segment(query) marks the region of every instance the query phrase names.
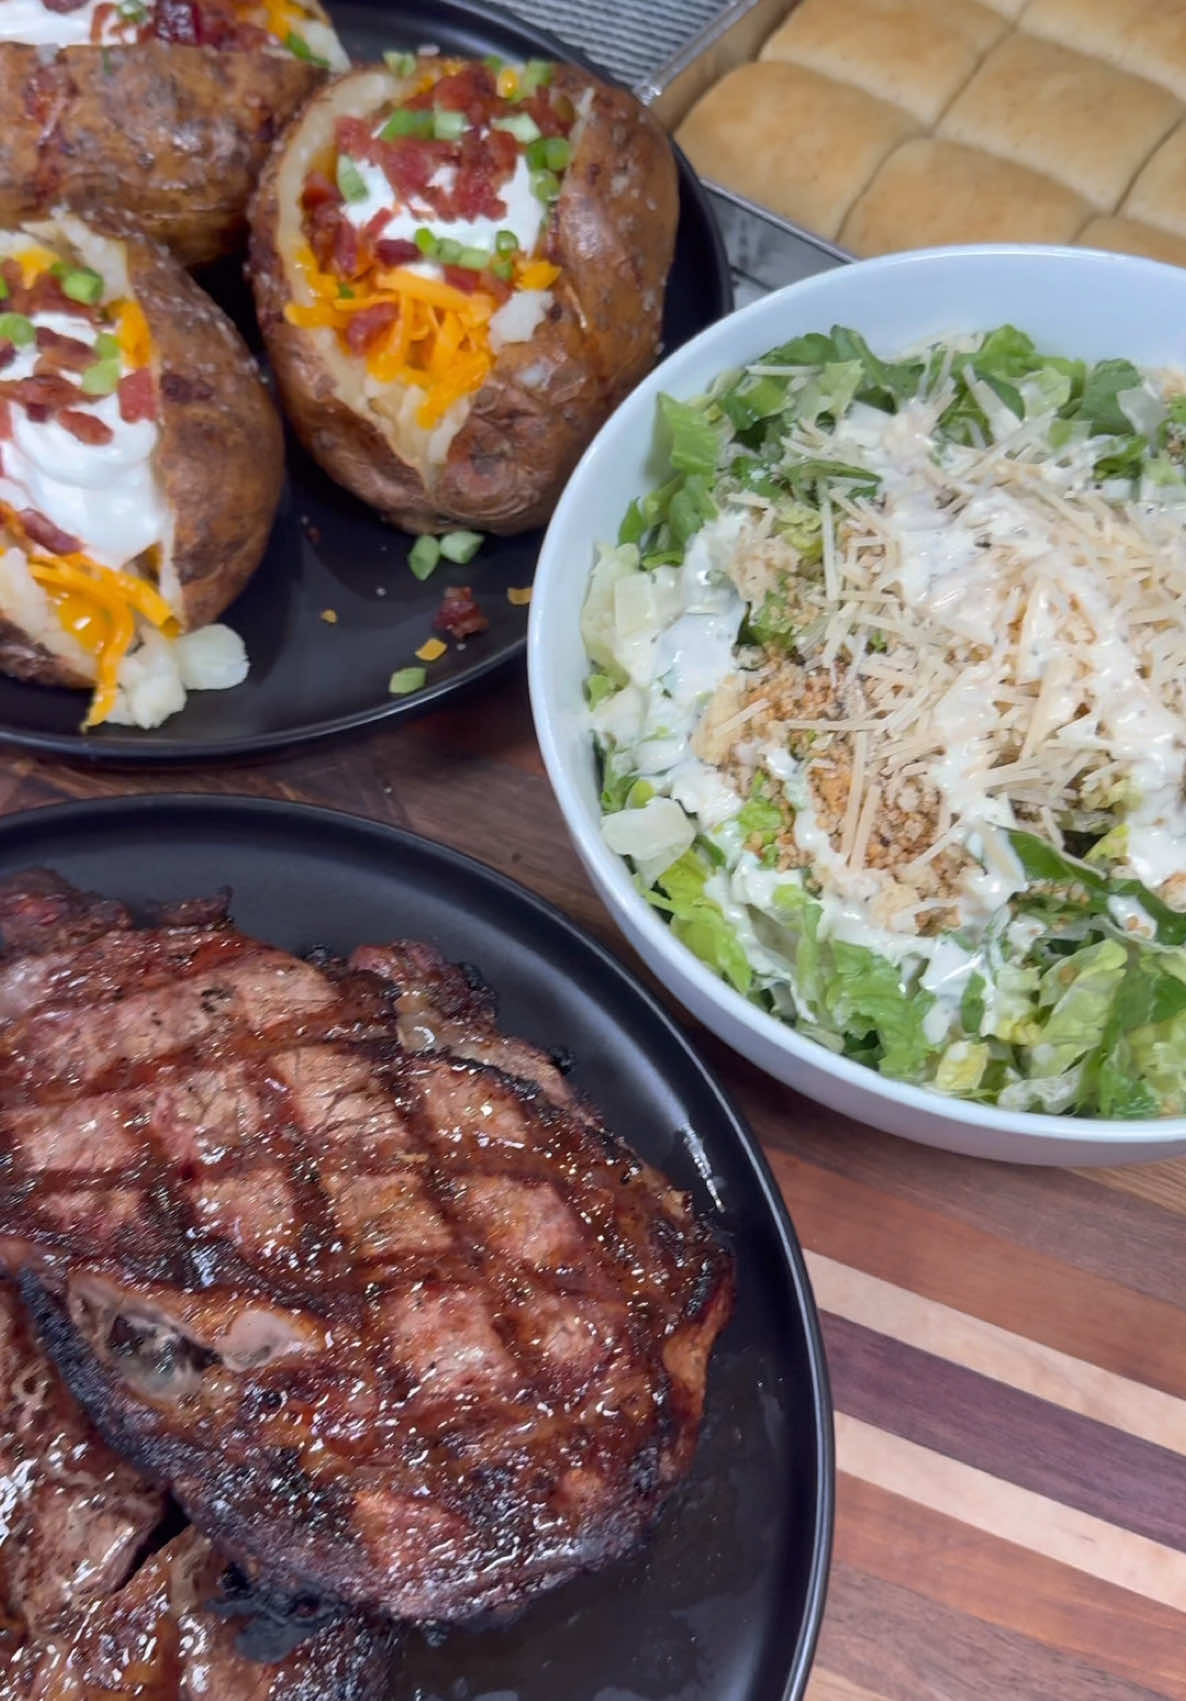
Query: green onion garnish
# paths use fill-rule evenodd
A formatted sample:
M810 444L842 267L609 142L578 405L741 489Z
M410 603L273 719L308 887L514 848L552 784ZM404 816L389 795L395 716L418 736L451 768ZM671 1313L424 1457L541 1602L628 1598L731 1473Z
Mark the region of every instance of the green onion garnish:
M530 98L539 88L551 83L555 67L552 62L540 59L529 59L525 63L520 74L518 94L519 99Z
M459 140L468 126L464 113L447 109L434 109L432 116L432 135L435 140Z
M459 565L466 565L474 558L484 540L483 534L465 529L444 534L439 543L440 555L446 560Z
M423 687L427 678L427 669L423 666L408 666L394 672L390 677L388 687L389 693L395 695L409 694Z
M518 251L520 246L518 238L514 231L504 227L497 232L495 240L495 251L499 256L513 255Z
M530 186L536 197L548 206L560 196L561 188L559 180L552 171L545 169L531 171Z
M494 120L490 127L510 133L516 140L526 145L540 137L540 128L528 113L517 113L506 117Z
M454 264L468 270L483 271L490 265L493 257L490 250L474 246L462 246L460 253Z
M367 186L358 166L350 156L343 154L338 157L336 168L336 178L337 186L347 203L357 203L367 199Z
M511 283L514 278L514 261L508 256L498 256L491 263L489 269L494 276L507 283Z
M35 337L35 328L32 320L24 315L12 312L0 313L0 338L16 346L25 346L31 344Z
M85 395L92 396L104 396L113 393L119 384L121 373L121 362L117 360L100 360L81 373L80 387Z
M408 77L414 73L417 62L416 57L412 52L386 51L383 55L384 62L389 70L398 77Z
M549 170L559 173L564 171L571 162L572 154L571 144L565 137L550 137L545 140L544 163Z
M437 240L436 258L444 265L455 265L460 264L460 258L463 251L463 245L455 239L447 237L442 237Z
M431 110L414 110L406 108L397 108L391 114L378 132L379 139L390 140L400 137L412 137L427 138L432 135L433 125L433 114Z
M322 68L328 68L329 61L314 53L302 36L293 31L289 31L283 42L283 46L295 57L303 61Z
M70 267L62 265L51 268L59 278L63 293L70 299L85 305L96 305L103 295L104 283L100 274L89 267Z
M94 351L99 361L117 360L122 356L118 338L110 332L100 332L95 340Z
M415 231L413 239L419 251L428 258L436 258L439 250L439 242L434 233L427 227L420 227Z
M436 537L425 534L418 538L409 553L408 560L412 572L418 580L426 580L438 566L441 554L441 543Z

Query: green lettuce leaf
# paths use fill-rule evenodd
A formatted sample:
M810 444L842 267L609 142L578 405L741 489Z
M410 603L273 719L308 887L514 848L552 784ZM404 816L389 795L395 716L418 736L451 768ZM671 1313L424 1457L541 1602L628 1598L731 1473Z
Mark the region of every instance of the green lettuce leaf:
M838 940L829 941L831 969L825 992L825 1006L843 1033L875 1039L880 1053L879 1066L884 1072L902 1080L921 1079L926 1061L936 1049L924 1032L924 1018L935 1002L932 993L903 987L897 966L865 947Z
M658 397L659 414L670 435L669 461L676 471L711 478L715 472L723 435L719 427L708 420L701 406L680 402L666 393Z
M743 994L749 994L753 980L753 973L744 948L719 905L703 891L711 870L693 847L662 873L647 896L654 905L668 913L673 933L696 955Z

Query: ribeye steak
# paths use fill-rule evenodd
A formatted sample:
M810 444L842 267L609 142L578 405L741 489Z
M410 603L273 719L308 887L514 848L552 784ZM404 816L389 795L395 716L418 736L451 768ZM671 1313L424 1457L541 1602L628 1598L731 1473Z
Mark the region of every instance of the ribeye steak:
M196 1525L244 1568L286 1589L310 1589L409 1619L456 1620L508 1606L629 1549L644 1533L695 1449L710 1350L731 1309L731 1260L688 1202L575 1098L552 1059L498 1033L488 995L429 948L405 943L305 961L240 934L215 903L186 904L138 926L124 909L35 872L0 889L0 1261L20 1276L25 1296L68 1383L117 1450L170 1487Z

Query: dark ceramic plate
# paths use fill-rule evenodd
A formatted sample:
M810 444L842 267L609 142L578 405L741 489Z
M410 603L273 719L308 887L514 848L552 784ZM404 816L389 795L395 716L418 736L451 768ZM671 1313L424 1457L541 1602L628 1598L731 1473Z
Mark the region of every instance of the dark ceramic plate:
M260 752L421 710L521 656L529 609L509 603L506 590L531 585L541 533L487 541L473 564L464 568L443 566L421 584L406 565L410 540L326 478L290 438L287 483L268 553L245 593L222 617L244 637L251 661L250 678L234 691L193 694L183 711L152 732L114 727L84 736L77 730L86 706L82 694L23 685L0 675L0 743L117 763L196 761ZM328 4L348 52L358 61L432 42L465 56L542 57L583 61L581 55L480 0L345 0ZM704 190L681 157L681 217L664 323L664 351L677 347L731 309L732 293L727 261ZM431 635L432 619L448 584L471 584L490 623L488 630L431 665L427 687L410 697L392 698L386 688L392 671L415 662L414 651ZM250 301L236 261L204 278L255 348L259 343ZM333 610L337 623L323 621L324 610Z
M347 816L279 803L188 796L109 801L49 808L0 820L0 877L30 865L49 865L81 885L133 902L197 895L229 883L236 921L248 932L299 952L323 944L337 951L402 935L429 939L451 957L474 963L499 993L505 1029L572 1053L574 1082L602 1107L610 1122L717 1220L736 1252L737 1308L712 1360L705 1422L692 1474L668 1504L647 1550L546 1596L510 1627L481 1633L454 1632L434 1648L413 1634L393 1685L393 1701L797 1701L804 1691L823 1606L831 1535L833 1480L831 1409L818 1323L801 1253L775 1185L752 1137L672 1021L606 952L543 902L479 864L414 836Z

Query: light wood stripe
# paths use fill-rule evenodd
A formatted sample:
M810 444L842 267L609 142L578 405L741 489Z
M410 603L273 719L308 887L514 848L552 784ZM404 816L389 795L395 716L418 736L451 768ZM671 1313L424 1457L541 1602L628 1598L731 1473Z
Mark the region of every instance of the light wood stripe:
M1099 1186L1125 1193L1181 1215L1186 1215L1186 1159L1176 1159L1152 1164L1134 1164L1121 1168L1075 1171L1077 1175Z
M1186 1600L1186 1555L885 1432L838 1412L835 1418L838 1468L843 1472L1104 1581L1180 1610Z
M1136 1382L809 1250L805 1255L819 1308L1075 1413L1112 1426L1171 1451L1186 1455L1186 1401Z
M880 1697L834 1672L816 1667L809 1682L806 1692L806 1701L883 1701Z

